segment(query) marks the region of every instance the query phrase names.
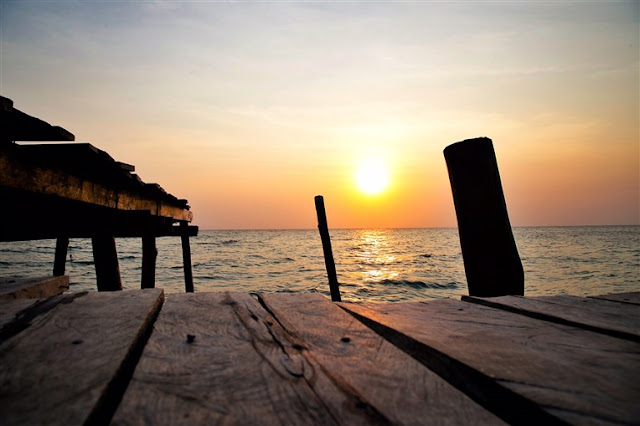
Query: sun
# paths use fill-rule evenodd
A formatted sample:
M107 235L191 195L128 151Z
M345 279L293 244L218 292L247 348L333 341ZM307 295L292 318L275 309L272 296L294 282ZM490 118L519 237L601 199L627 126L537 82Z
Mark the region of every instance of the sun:
M382 193L387 187L389 183L389 173L388 169L382 160L378 158L370 158L363 161L356 172L356 182L359 190L368 195L376 195Z

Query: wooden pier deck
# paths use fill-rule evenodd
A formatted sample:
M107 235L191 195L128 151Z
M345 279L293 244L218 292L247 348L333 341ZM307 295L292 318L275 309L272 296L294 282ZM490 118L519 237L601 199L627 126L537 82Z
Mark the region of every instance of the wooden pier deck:
M49 424L71 425L80 424L272 424L301 425L350 424L640 424L640 293L584 298L565 296L534 298L508 297L385 304L337 304L318 294L185 293L165 295L160 288L114 292L65 293L48 299L0 301L0 423L4 425Z

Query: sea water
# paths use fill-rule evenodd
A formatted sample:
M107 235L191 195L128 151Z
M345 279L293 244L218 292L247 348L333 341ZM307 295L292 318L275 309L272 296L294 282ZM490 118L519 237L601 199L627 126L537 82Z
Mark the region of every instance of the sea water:
M434 229L330 230L342 300L380 302L413 301L433 298L456 297L468 293L457 229ZM250 230L246 231L202 230L191 242L194 284L197 291L284 292L316 292L329 295L321 241L317 230ZM514 234L525 272L525 295L530 296L569 294L582 296L615 292L640 291L640 226L588 227L514 227ZM51 275L55 248L53 239L21 242L0 243L0 276L27 277ZM185 291L180 238L158 238L156 285L169 293ZM66 272L70 277L71 291L96 290L96 283L91 244L89 239L70 239ZM142 252L140 239L124 238L116 240L123 288L139 288L141 273Z

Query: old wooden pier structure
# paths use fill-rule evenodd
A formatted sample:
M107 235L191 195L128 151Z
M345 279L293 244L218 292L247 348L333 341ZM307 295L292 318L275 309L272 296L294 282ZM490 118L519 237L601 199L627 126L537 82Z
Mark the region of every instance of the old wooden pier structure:
M640 416L640 293L586 298L567 296L528 298L516 296L435 300L416 303L368 304L335 303L320 294L179 293L164 295L160 288L114 292L65 293L49 299L0 301L0 420L5 425L48 424L110 424L136 425L251 424L316 425L335 424L638 424Z
M0 198L4 207L0 210L0 241L51 239L57 240L53 269L54 278L46 277L39 281L34 279L25 280L5 279L1 280L0 297L10 298L19 293L45 296L56 287L62 290L69 286L65 268L69 238L90 238L92 242L98 291L120 290L122 286L114 238L129 237L140 238L143 252L141 288L155 287L156 237L181 236L184 257L185 289L193 292L189 237L197 235L198 227L189 225L193 217L186 200L175 198L156 183L145 183L134 172L136 167L115 160L107 153L88 143L74 143L75 136L66 130L29 115L15 108L12 100L0 96Z
M459 425L640 424L640 293L524 298L524 277L509 222L491 141L485 138L455 144L445 150L453 191L470 296L410 303L358 304L341 302L322 196L315 200L333 300L319 294L194 293L188 237L197 234L187 202L174 197L155 184L144 184L132 168L89 144L18 144L14 141L73 141L73 134L16 110L10 100L2 97L0 152L0 240L57 239L52 277L0 280L0 425L198 425L221 424L254 425ZM155 287L156 237L181 236L185 269L185 293L167 294ZM92 238L98 292L64 292L69 282L64 273L68 238ZM114 238L135 237L142 241L142 289L122 290ZM465 147L470 147L474 161L469 162Z

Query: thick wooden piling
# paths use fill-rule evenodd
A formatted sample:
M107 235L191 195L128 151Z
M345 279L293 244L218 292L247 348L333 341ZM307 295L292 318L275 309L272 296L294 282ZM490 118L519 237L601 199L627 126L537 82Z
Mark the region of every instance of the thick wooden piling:
M332 301L336 302L340 302L341 300L334 259L333 257L330 236L328 231L328 227L323 197L321 196L315 196L315 203L318 220L318 226L322 242L325 262L329 283Z
M112 235L97 235L92 238L92 243L97 282L98 291L113 291L122 290L122 286L118 261L115 240Z
M189 236L189 229L188 222L185 221L180 223L182 245L183 259L184 270L185 280L185 292L194 292L194 288L192 271L191 254Z
M69 241L69 237L58 237L56 241L55 257L54 260L53 276L63 276L65 273L66 261L68 249Z
M156 259L157 257L156 238L154 234L150 233L142 237L142 261L141 284L141 288L155 288L155 283Z
M494 150L491 139L484 137L461 141L445 148L444 153L448 169L457 218L465 271L470 295L484 297L524 294L524 272L511 229Z

